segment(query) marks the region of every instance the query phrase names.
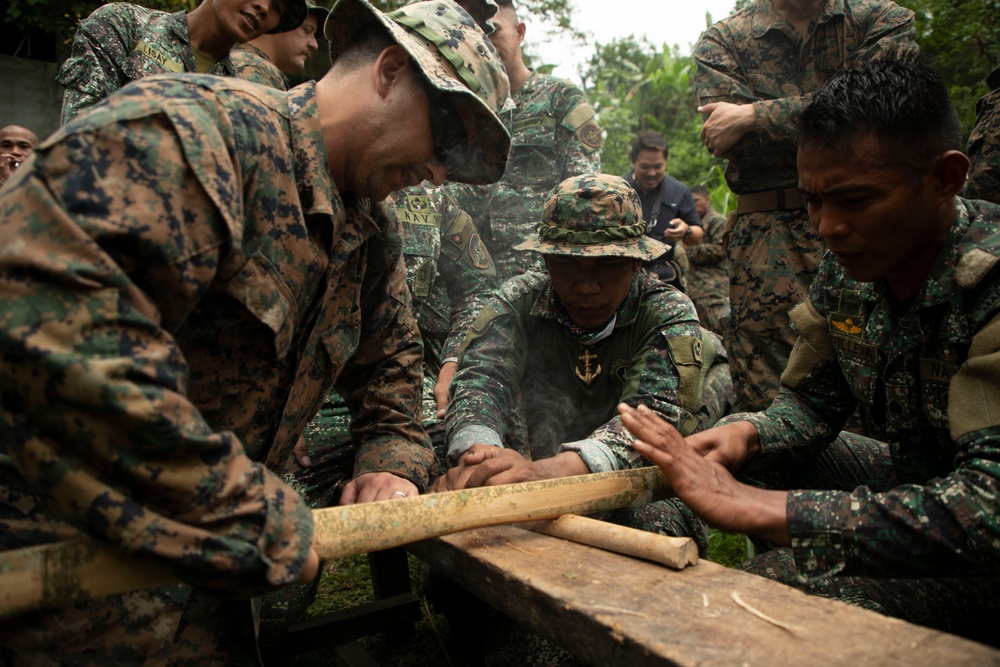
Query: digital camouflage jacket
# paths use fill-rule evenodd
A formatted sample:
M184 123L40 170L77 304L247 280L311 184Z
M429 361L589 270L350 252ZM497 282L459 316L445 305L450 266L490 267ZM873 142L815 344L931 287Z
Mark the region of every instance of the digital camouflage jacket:
M997 503L1000 487L1000 272L1000 207L983 202L957 199L955 224L923 287L910 303L902 308L882 282L858 283L848 278L833 256L828 254L810 290L810 298L791 314L801 336L791 355L776 402L763 413L743 413L725 418L720 424L742 419L752 422L760 432L761 456L784 450L815 451L833 440L857 405L869 435L888 444L899 486L881 494L862 486L851 492L804 490L789 493L787 511L796 567L806 575L850 574L884 576L962 576L998 572Z
M472 218L484 239L495 263L501 281L528 271L544 271L544 265L540 254L513 249L517 244L534 236L545 200L551 189L570 176L600 171L600 149L602 137L593 109L583 92L572 82L533 71L520 89L512 97L517 107L511 112L512 145L505 173L498 183L486 186L448 185L449 190Z
M262 50L250 43L235 45L229 55L236 77L283 91L288 89L288 79L271 60L269 56Z
M789 22L772 9L771 0L753 0L750 5L709 27L696 44L693 53L697 66L695 85L699 103L725 102L754 105L756 130L748 133L722 157L729 159L725 179L736 194L797 187L796 153L797 145L795 117L808 100L808 96L843 68L858 60L877 57L879 53L916 50L913 12L888 0L827 0L819 18L811 25L808 37L804 39Z
M630 444L632 437L622 425L616 410L617 403L646 404L687 434L696 428L704 366L711 364L693 305L680 291L637 273L624 303L618 309L612 334L586 346L570 333L547 274L534 273L508 280L476 321L453 384L453 395L446 419L449 438L449 458L454 459L476 442L502 446L509 431L510 417L523 400L531 448L523 453L537 460L565 450L577 451L593 472L623 469L642 465Z
M189 583L248 594L295 581L311 542L312 518L300 499L276 475L334 379L366 431L357 458L364 471L392 471L425 487L433 456L418 420L421 344L406 291L398 224L382 205L342 199L329 175L312 83L282 93L232 78L183 75L145 78L38 146L34 159L3 188L0 205L0 357L2 497L16 508L0 504L2 543L9 549L85 532L127 551L166 561ZM40 505L48 510L26 520L25 507Z
M965 194L970 199L982 199L1000 204L1000 65L990 73L986 81L991 90L977 103L977 119L969 138L969 146L968 151L971 162Z
M165 73L197 72L194 51L190 41L185 11L169 13L123 2L112 2L98 8L78 25L70 56L60 68L57 80L64 88L62 123L67 123L83 109L97 103L129 82L151 75ZM228 56L217 62L208 74L231 77L235 72Z

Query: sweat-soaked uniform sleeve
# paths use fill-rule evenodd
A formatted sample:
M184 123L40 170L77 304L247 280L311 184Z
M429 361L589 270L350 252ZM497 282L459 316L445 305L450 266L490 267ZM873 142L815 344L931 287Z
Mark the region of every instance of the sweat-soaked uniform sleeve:
M22 492L34 494L55 517L126 552L153 557L171 566L186 582L248 594L296 581L312 541L312 517L297 495L261 463L249 459L234 433L213 431L186 395L191 371L169 328L182 323L212 283L228 240L227 224L184 160L183 148L163 115L154 115L70 135L37 149L34 160L0 194L0 390L3 407L0 442L14 469L6 478ZM1 530L7 549L53 538L31 533L31 526L14 520Z

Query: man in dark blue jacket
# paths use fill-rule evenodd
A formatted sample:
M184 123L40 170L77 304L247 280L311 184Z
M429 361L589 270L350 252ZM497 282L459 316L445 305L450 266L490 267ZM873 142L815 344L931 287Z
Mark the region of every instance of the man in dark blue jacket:
M666 282L684 291L683 265L675 254L674 246L682 240L689 247L699 243L703 235L702 223L695 207L693 198L687 186L665 173L669 147L664 137L656 131L639 133L633 141L630 155L632 170L625 178L639 195L647 228L648 235L671 246L667 253L647 264L646 268Z

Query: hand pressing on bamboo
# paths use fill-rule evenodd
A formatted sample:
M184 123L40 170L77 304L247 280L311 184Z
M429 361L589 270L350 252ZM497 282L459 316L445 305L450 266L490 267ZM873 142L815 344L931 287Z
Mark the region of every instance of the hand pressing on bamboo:
M435 492L555 478L590 473L589 469L580 456L574 452L563 452L552 457L536 461L528 460L516 451L491 445L476 443L460 456L457 464L435 482L432 490Z
M340 499L340 505L347 505L382 500L394 500L419 495L419 488L412 482L389 472L374 472L359 475L345 486Z
M636 408L624 404L619 404L618 410L623 423L636 438L633 444L635 450L658 466L678 497L711 526L724 530L760 537L780 545L790 545L786 514L787 492L760 489L738 482L721 460L721 452L731 452L736 447L732 441L724 448L717 445L735 435L725 426L703 432L698 439L701 449L708 452L707 456L702 454L671 425L643 404Z

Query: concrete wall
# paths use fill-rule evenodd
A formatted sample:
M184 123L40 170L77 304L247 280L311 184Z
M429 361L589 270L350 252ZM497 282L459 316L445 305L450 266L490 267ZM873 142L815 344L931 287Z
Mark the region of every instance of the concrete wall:
M21 125L30 129L42 140L57 129L59 125L62 97L62 87L55 79L58 72L57 63L0 55L0 90L5 91L0 97L0 127L12 124Z

